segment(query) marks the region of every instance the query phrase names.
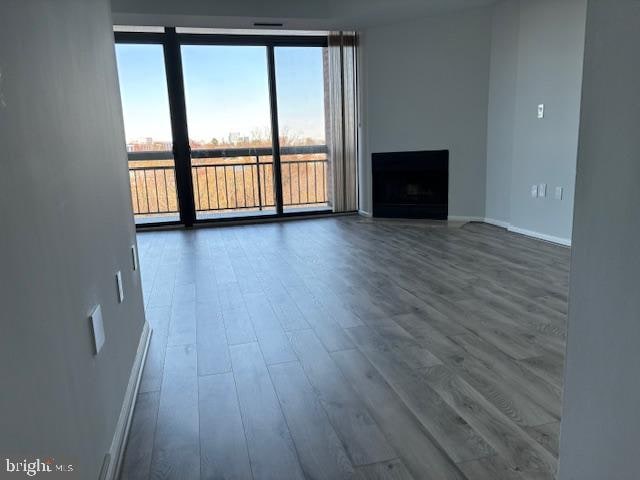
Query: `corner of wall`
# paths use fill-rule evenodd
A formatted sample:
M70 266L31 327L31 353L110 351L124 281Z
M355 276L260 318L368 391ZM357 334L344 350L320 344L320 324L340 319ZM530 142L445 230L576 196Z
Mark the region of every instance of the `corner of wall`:
M573 193L575 185L575 160L577 156L577 134L579 122L581 82L586 0L559 2L552 0L541 0L537 2L500 2L495 5L492 28L490 98L488 110L486 202L486 217L510 224L514 230L565 244L570 243L573 215ZM546 184L547 194L543 197L531 198L531 186ZM542 120L535 117L538 104L544 104L546 113ZM562 199L554 198L555 187L563 187Z

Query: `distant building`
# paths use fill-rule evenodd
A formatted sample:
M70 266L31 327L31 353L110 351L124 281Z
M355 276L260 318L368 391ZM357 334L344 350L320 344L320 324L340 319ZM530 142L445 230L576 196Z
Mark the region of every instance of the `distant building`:
M126 144L127 152L134 152L157 151L168 151L172 149L172 142L160 141L156 141L151 137L146 137L139 140L134 140Z
M248 143L249 141L249 137L245 136L238 132L230 132L228 136L228 140L229 144L233 144Z

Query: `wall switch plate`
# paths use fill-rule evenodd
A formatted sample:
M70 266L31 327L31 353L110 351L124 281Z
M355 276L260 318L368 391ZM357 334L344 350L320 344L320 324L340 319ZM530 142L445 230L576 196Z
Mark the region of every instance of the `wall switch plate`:
M538 185L533 185L531 188L531 197L533 198L537 198L538 196Z
M558 200L562 200L563 198L563 187L556 187L555 190L555 199Z
M131 249L132 267L134 271L138 271L138 259L137 250L135 245L131 245Z
M116 280L118 296L118 303L122 303L124 299L123 285L122 280L122 275L120 270L116 274Z
M538 196L542 198L546 197L547 184L540 184L538 188Z
M97 355L100 351L105 341L105 337L101 307L98 303L93 309L89 317L92 329L93 338L94 342L94 354Z
M544 118L544 114L545 108L544 104L539 104L537 108L537 118L540 119Z

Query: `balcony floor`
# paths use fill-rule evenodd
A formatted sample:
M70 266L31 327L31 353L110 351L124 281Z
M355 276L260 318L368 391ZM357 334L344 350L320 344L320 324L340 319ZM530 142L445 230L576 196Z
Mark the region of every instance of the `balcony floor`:
M239 219L263 216L268 217L276 214L276 209L272 207L261 210L257 209L245 209L229 210L214 212L209 212L203 211L197 212L197 220L201 221L223 219ZM136 225L176 222L181 220L178 214L152 214L150 215L136 215L135 220ZM299 214L324 212L331 213L331 207L327 204L320 205L300 206L291 207L286 205L283 213L290 214L294 213Z
M557 460L570 250L477 223L455 226L442 222L372 220L352 216L210 229L143 232L138 237L147 319L154 328L122 471L122 479L274 478L447 479L553 479Z

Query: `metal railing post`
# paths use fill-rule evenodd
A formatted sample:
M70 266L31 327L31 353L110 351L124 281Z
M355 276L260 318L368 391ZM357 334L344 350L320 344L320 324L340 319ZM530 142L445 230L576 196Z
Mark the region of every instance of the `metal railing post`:
M263 208L262 206L261 187L261 183L260 164L259 155L256 155L257 176L258 188L258 199L259 209L261 212Z

